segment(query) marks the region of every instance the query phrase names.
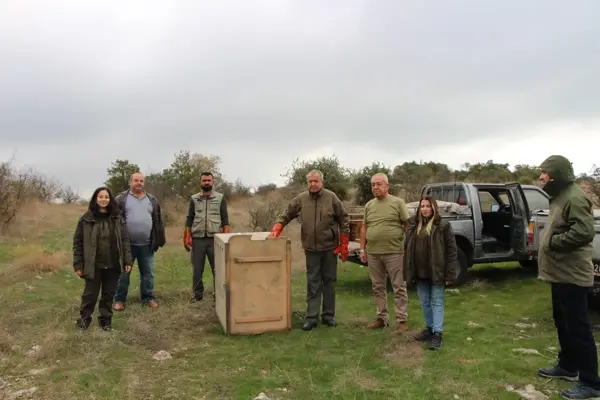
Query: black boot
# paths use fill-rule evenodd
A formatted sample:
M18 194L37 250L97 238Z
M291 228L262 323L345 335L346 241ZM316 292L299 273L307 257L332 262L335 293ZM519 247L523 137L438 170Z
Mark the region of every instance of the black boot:
M77 319L76 324L77 328L81 331L86 331L89 327L91 323L91 318L83 318L81 317Z
M423 331L418 334L414 336L415 340L423 342L428 341L432 338L433 334L432 330L429 328L425 328Z
M113 331L112 325L111 323L111 319L107 319L99 318L99 324L102 330L108 332Z
M431 337L431 341L429 347L429 349L434 350L436 350L440 348L442 344L442 334L437 332L434 332Z
M322 324L325 325L329 327L336 327L337 325L336 321L332 318L325 318L327 319L322 319Z
M308 320L310 321L306 321L302 327L302 330L307 331L309 331L318 326L317 322L316 321Z

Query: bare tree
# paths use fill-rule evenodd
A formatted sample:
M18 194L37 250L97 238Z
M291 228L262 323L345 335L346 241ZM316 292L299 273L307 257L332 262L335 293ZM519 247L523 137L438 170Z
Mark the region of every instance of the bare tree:
M73 190L70 186L69 186L59 190L58 195L58 197L63 203L68 204L72 204L77 202L80 198L79 194Z
M29 177L27 173L18 173L13 170L12 165L12 158L11 161L0 163L0 228L4 233L14 219L22 205L26 193Z
M275 194L272 196L261 196L254 197L248 211L249 218L248 227L254 231L269 231L279 216L285 210L285 204L283 199Z

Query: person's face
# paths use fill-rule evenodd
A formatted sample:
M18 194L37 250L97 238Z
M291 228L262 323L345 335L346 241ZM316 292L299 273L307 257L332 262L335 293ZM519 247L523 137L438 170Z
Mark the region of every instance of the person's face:
M378 198L384 197L389 192L390 184L385 182L384 178L381 176L376 176L371 179L371 189L374 196Z
M108 192L105 190L101 190L97 195L96 201L98 206L102 209L106 208L110 202L110 198Z
M433 209L431 204L429 200L422 200L420 204L420 209L421 215L427 218L431 217L433 214Z
M552 181L552 178L548 175L547 171L543 170L542 170L539 178L542 183L546 184L551 181Z
M135 192L140 192L143 190L144 186L144 176L140 173L136 173L132 175L130 185L130 189Z
M201 177L201 186L204 187L212 187L214 183L214 181L213 176L207 175L209 176L204 175L202 176Z
M307 178L308 188L310 192L317 192L322 189L323 183L323 182L319 174L313 173L314 174L309 174Z

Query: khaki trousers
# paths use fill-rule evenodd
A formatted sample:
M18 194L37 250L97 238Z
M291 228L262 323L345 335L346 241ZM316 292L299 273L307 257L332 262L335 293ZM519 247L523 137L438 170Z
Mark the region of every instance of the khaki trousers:
M387 304L386 277L386 272L390 279L394 296L396 323L402 322L406 322L408 317L408 296L406 283L403 276L403 254L367 254L367 259L372 287L376 308L376 317L389 325L389 316Z

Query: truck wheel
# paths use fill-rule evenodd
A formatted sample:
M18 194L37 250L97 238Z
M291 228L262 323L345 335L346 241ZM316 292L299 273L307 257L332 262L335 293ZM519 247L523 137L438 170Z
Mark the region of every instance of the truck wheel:
M458 286L463 285L467 281L469 274L469 266L468 259L465 253L462 249L457 247L457 256L460 267L460 271L453 286Z
M519 260L519 264L524 268L537 269L538 265L537 264L537 260Z

